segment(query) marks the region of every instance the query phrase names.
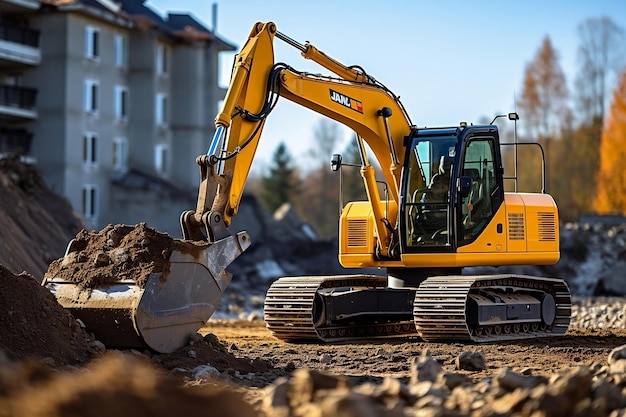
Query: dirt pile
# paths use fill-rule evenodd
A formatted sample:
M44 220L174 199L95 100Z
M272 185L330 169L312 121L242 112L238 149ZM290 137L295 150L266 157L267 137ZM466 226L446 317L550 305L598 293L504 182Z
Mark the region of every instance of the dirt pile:
M0 232L0 263L15 274L26 270L40 281L51 261L62 256L69 241L83 226L82 222L74 213L69 203L47 187L36 169L30 165L25 164L14 158L0 159Z
M122 279L134 280L138 286L144 287L150 273L167 273L169 269L169 258L173 250L191 254L199 252L205 244L201 243L176 240L166 234L149 227L144 222L134 226L126 225L109 225L100 231L91 231L81 230L76 236L70 248L68 255L51 263L44 277L58 277L77 284L82 288L92 288L103 285L111 284Z
M85 364L95 352L93 340L77 323L71 315L58 304L52 293L40 285L34 277L26 273L15 275L0 264L0 351L4 350L10 359L39 358L53 366L76 365Z
M251 406L244 402L235 390L213 385L202 385L183 387L177 379L163 375L148 362L135 355L111 352L96 360L85 369L68 372L54 372L40 364L28 363L0 368L0 416L26 417L101 416L157 417L177 415L190 416L211 414L228 417L243 417L256 415Z
M157 354L152 356L152 361L158 368L166 370L170 373L190 380L195 379L202 379L206 372L212 375L223 373L234 376L253 373L265 373L273 370L273 366L267 361L249 356L235 356L237 346L231 346L232 351L227 347L213 334L208 334L203 337L198 334L190 341L189 345L182 348L172 354ZM207 366L214 369L207 369Z
M60 306L52 293L38 283L32 276L25 274L16 275L0 265L0 354L4 352L10 361L37 360L55 368L61 368L65 366L81 366L100 355L106 348L83 329L69 312ZM197 367L209 365L221 372L229 372L243 374L254 372L266 372L272 369L271 364L259 358L238 357L214 336L210 334L203 337L198 334L187 345L175 352L165 355L155 354L149 351L144 352L143 356L151 361L155 367L182 377L191 377Z

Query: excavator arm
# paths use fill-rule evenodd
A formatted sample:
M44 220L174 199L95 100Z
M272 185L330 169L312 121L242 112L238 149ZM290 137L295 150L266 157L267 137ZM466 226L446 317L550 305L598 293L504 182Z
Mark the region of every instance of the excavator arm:
M397 227L401 165L405 150L403 142L413 127L399 99L384 86L357 67L348 67L329 57L309 43L302 45L279 32L273 22L256 23L240 53L236 56L230 83L222 108L215 120L216 131L207 154L196 158L201 170L201 184L196 211L184 212L180 219L185 238L200 240L203 227L209 242L228 235L227 228L237 212L246 181L258 146L266 119L273 109L278 99L282 97L341 123L355 131L360 141L366 142L380 165L389 190L389 198L396 204L389 204L380 198L373 168L368 162L364 163L361 172L375 221L375 233L378 239L377 253L384 257L390 257L392 237ZM298 71L286 64L275 63L273 46L276 37L300 50L303 57L314 61L334 73L336 77L317 75Z

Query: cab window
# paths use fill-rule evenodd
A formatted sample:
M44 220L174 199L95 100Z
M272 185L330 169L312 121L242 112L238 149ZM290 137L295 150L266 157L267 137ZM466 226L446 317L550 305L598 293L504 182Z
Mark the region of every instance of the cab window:
M499 185L496 179L494 148L494 141L490 138L475 139L468 143L461 169L461 176L471 177L471 187L468 195L461 201L461 232L459 236L459 244L466 244L472 241L482 231L492 218L494 213L491 196Z

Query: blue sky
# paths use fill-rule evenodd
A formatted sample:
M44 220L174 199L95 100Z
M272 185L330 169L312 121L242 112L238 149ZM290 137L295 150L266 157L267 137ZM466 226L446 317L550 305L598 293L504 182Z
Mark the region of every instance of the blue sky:
M414 124L421 126L457 125L460 121L475 122L514 110L514 96L520 92L525 65L533 59L545 35L549 36L558 54L571 91L577 71L578 25L589 17L609 16L626 31L626 0L574 0L480 1L364 0L360 1L320 0L313 2L277 0L256 1L250 0L210 1L188 0L149 0L145 3L159 13L187 11L212 28L212 4L217 3L217 35L241 48L255 22L274 21L281 32L302 44L308 40L319 49L346 65L359 65L401 97ZM307 167L309 149L315 145L314 130L322 116L282 99L267 121L253 170L259 173L270 163L272 153L281 141L285 142L298 163ZM294 48L276 39L276 59L303 71L327 73L325 69L303 59ZM222 54L221 83L227 85L234 54ZM352 135L349 130L341 128L340 133L344 139L336 151L341 152Z

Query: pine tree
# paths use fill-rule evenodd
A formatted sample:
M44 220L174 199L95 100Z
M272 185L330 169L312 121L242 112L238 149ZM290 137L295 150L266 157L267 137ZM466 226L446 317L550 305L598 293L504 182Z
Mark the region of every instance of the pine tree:
M261 182L262 186L261 197L261 202L264 207L272 213L283 204L291 201L294 193L297 192L298 187L293 160L285 144L282 141L275 150L272 157L272 162L267 175L262 177Z

